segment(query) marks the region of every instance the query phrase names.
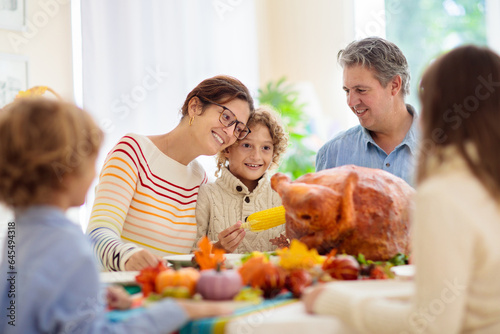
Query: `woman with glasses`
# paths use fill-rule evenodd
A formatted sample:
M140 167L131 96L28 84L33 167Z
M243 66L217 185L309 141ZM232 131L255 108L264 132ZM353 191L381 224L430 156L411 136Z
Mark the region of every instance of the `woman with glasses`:
M227 76L217 76L203 81L188 94L181 111L181 121L173 130L163 135L151 136L128 134L121 139L108 155L101 173L87 232L92 238L94 251L103 267L109 271L140 270L149 266L156 266L166 255L190 253L197 232L195 210L199 187L208 181L203 167L194 159L201 155L213 155L231 145L238 139L244 139L250 131L246 124L254 109L253 100L247 88L237 79Z

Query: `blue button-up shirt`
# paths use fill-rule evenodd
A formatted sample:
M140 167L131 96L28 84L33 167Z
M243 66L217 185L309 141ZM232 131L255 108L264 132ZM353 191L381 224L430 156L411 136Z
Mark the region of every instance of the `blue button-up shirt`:
M411 185L414 184L415 157L417 153L419 136L417 120L416 114L411 106L407 105L408 112L413 115L413 122L403 141L389 154L388 154L376 144L368 130L359 125L339 134L320 148L316 157L316 171L350 164L365 167L382 169L395 175L401 178Z

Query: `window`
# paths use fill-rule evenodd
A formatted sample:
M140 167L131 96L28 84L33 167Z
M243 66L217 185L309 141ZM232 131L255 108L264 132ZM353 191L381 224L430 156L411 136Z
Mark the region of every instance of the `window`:
M410 94L405 101L419 109L417 89L420 78L430 61L442 53L464 44L487 45L486 12L485 0L451 0L429 1L420 0L414 1L385 0L386 38L399 46L407 58L411 73Z

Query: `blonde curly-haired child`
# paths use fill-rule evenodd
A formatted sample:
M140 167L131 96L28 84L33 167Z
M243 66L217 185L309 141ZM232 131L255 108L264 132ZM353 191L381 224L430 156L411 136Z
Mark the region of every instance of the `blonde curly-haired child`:
M221 174L214 183L207 184L200 187L196 209L197 231L196 241L206 235L216 246L225 250L230 253L244 253L254 251L273 251L276 247L271 244L269 240L279 236L284 230L284 225L260 232L246 231L240 228L241 224L252 213L281 205L281 199L277 193L271 189L268 170L278 167L280 159L288 146L288 138L278 114L268 107L259 107L250 119L247 124L251 131L245 139L239 141L217 154L217 170L216 175Z

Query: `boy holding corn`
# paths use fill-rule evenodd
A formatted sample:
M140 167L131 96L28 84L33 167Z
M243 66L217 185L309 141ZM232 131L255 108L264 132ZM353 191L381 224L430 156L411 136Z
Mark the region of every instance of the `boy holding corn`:
M249 136L218 153L217 158L218 169L216 175L221 171L221 175L214 183L202 185L199 191L196 209L197 231L197 241L206 235L215 245L229 253L244 253L254 251L273 251L275 247L268 241L284 232L284 225L256 233L242 229L241 225L252 213L281 205L281 199L277 193L271 189L267 170L277 166L280 158L288 145L288 137L277 114L267 107L259 107L246 125L250 128Z

